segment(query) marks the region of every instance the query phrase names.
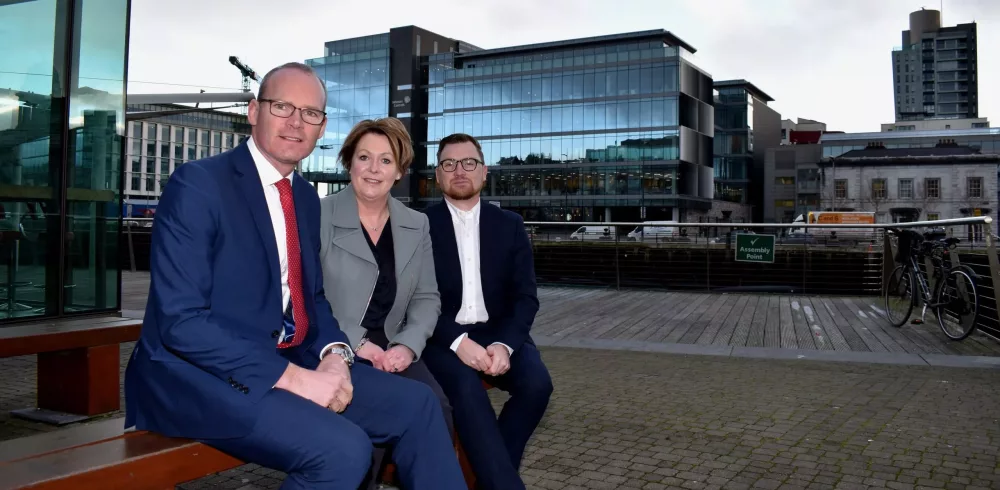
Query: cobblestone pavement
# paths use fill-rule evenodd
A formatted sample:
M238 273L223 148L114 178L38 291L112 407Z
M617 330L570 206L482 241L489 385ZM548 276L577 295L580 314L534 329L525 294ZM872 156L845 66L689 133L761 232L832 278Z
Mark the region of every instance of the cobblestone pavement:
M972 369L738 358L542 347L543 356L552 373L556 390L546 416L527 449L521 473L530 489L690 488L930 488L963 489L1000 488L1000 372L995 369ZM34 404L34 357L22 357L0 361L5 382L0 390L0 439L5 440L53 428L9 418L8 410ZM282 473L250 465L181 485L184 490L235 488L250 489L277 489ZM498 408L506 396L493 392L493 400ZM132 346L122 345L125 358Z

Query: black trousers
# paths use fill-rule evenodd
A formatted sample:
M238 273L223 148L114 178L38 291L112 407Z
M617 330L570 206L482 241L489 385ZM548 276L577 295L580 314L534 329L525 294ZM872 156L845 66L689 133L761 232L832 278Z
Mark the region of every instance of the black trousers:
M545 414L553 389L552 380L536 346L530 340L517 348L510 359L510 370L499 376L488 376L467 366L447 347L434 344L427 344L422 358L451 400L458 434L477 481L477 488L481 490L523 490L527 488L518 474L526 445ZM482 384L483 380L510 395L498 418ZM506 452L508 458L499 457Z
M420 382L429 386L439 401L450 436L454 434L454 427L451 404L440 385L422 360L418 360L410 364L406 370L396 373L390 373L406 378ZM384 446L375 446L372 455L372 464L368 474L361 488L369 490L375 490L379 484L378 480L389 448ZM368 338L370 342L385 350L388 343L383 330L369 330ZM372 365L369 361L358 357L356 362Z

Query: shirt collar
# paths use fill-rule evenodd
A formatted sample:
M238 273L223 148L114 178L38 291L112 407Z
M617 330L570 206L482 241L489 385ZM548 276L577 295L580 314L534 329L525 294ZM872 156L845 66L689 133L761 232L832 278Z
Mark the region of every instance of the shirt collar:
M458 208L446 199L445 201L452 216L464 222L470 218L478 220L480 213L480 205L482 201L480 200L468 211L464 211Z
M252 137L248 137L247 142L248 148L253 160L261 181L263 185L274 185L283 178L289 179L290 185L293 181L291 173L287 177L283 177L277 169L265 158L256 145Z

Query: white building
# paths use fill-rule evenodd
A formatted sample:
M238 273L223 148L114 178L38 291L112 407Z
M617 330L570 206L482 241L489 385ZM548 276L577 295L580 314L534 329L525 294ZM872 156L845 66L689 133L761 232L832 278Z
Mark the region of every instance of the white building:
M886 123L881 125L881 132L904 131L931 131L954 130L964 130L982 128L989 128L990 124L987 118L982 117L980 118L939 118L919 120L913 120L901 121L893 123Z
M245 115L220 111L206 111L167 115L129 122L125 166L125 180L123 190L123 215L140 217L148 214L146 210L154 210L163 186L176 167L186 162L208 157L233 148L249 136L251 127ZM167 111L177 109L190 109L186 106L164 104L160 105L129 105L129 114L149 111Z
M872 148L850 151L839 157L825 158L819 163L822 176L821 207L826 210L865 211L875 212L877 223L946 219L994 214L997 209L1000 154L982 154L970 147L940 147L935 148L899 149Z

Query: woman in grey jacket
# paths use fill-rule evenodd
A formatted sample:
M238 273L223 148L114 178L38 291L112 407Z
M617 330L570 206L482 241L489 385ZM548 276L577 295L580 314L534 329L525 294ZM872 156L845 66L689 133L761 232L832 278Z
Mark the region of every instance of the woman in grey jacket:
M346 137L338 158L351 177L351 184L339 192L321 199L321 259L325 294L341 329L346 333L359 361L369 363L376 368L422 382L430 386L441 402L449 431L453 434L451 408L442 390L420 358L426 342L433 332L440 313L440 298L437 286L427 216L407 207L389 194L391 188L403 175L413 159L413 150L407 130L397 118L385 118L359 122ZM377 451L373 474L377 474L382 453Z

